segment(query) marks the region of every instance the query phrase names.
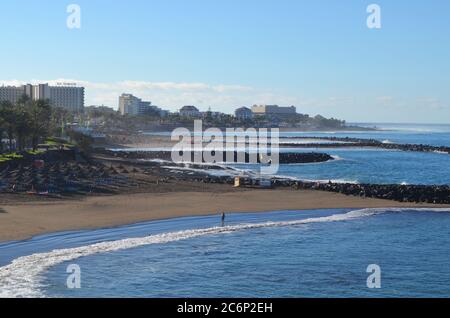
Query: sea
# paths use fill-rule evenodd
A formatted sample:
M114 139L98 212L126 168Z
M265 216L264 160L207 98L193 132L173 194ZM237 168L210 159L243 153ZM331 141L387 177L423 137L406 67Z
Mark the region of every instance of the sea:
M112 228L44 234L28 240L0 243L0 297L264 297L450 297L450 209L442 208L381 208L377 209L338 209L227 214L223 223L219 215L181 218L141 223ZM450 185L450 155L441 153L422 153L372 149L339 148L313 149L292 148L291 151L326 152L334 156L336 160L317 164L281 165L278 175L307 180L365 183ZM325 136L363 138L372 138L387 142L450 146L450 125L366 124L380 130L359 132L283 132L286 136L317 137ZM233 170L253 171L259 167L250 165L231 165Z

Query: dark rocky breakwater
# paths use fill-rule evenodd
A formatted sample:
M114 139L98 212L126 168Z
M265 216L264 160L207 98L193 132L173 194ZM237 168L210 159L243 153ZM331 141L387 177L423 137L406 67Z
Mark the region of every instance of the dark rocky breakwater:
M450 186L446 185L411 185L389 184L369 184L335 183L331 182L325 183L313 182L309 182L298 180L272 177L271 180L273 188L284 188L288 187L299 190L303 189L341 193L345 195L382 199L403 202L425 203L432 204L450 204ZM198 166L205 172L180 172L175 175L168 172L168 176L176 180L190 181L204 183L215 183L232 185L234 182L234 176L216 176L208 174L207 170L209 169L224 169L219 166L212 165L207 169L204 166ZM171 152L128 152L126 151L116 152L104 150L104 154L131 161L139 159L154 159L171 160ZM280 156L289 163L316 162L331 160L331 156L325 154L315 153L285 153ZM259 180L251 176L246 176L241 184L248 186L253 186L258 185Z
M346 195L391 200L401 202L427 203L432 204L450 204L450 186L444 185L401 185L393 184L389 185L371 184L325 183L311 183L296 182L289 184L292 186L299 189L312 189L331 192L341 193Z
M117 151L103 150L102 153L109 156L118 157L126 159L148 159L146 160L157 159L171 161L172 159L172 153L169 151ZM316 163L329 161L334 159L331 155L324 153L313 153L279 153L279 163L282 164L311 163ZM223 153L217 162L244 163L267 163L270 157L265 158L254 154L239 152L231 152L227 153ZM178 156L186 155L186 157L191 159L185 162L191 161L192 163L195 155L198 158L202 158L202 163L210 163L212 162L205 161L200 151L196 153L192 152L188 154L179 152ZM212 153L213 157L216 153ZM232 161L228 159L232 157Z
M338 137L281 137L280 140L285 142L281 144L283 147L312 148L337 148L360 147L367 147L391 150L411 151L418 152L437 152L450 154L450 147L444 146L436 146L421 144L408 144L386 143L373 139L367 139L344 137L342 138ZM301 144L288 142L292 139L317 140L322 140L331 141L332 143L309 143Z
M307 182L298 180L277 178L271 178L273 188L284 188L288 187L299 190L312 190L332 192L367 198L373 198L389 200L401 202L421 203L436 204L450 204L450 186L444 185L428 185L368 184L337 183L327 182L329 183ZM204 183L234 184L234 176L219 176L209 175L206 171L203 173L187 174L179 174L175 177L180 180ZM248 187L257 186L261 180L248 176L242 178L241 183ZM197 167L201 169L205 169L205 167Z
M374 198L402 202L437 204L450 204L450 186L444 185L400 185L394 184L390 185L374 184L327 183L309 182L273 178L272 181L273 188L284 188L289 187L299 190L312 190L332 192L347 195L369 198ZM212 183L233 184L234 177L216 176L206 175L191 177L192 176L178 176L187 180L191 180L204 183ZM258 185L259 181L250 177L246 177L241 183L249 186Z

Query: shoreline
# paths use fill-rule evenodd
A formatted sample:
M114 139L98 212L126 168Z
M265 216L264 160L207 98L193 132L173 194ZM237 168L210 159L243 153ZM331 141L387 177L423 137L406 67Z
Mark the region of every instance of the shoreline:
M264 190L244 189L230 192L228 187L222 191L188 192L148 193L122 194L109 196L96 196L86 197L79 200L71 200L40 202L32 201L7 205L2 205L2 213L0 213L0 242L4 243L9 241L26 240L38 235L67 231L102 229L144 222L171 219L181 217L213 215L217 215L222 212L228 213L244 213L267 212L287 210L299 211L317 209L329 209L350 208L348 209L401 207L408 208L449 208L450 205L422 204L396 202L379 199L352 197L337 193L331 193L309 190L293 190L289 189L273 190Z

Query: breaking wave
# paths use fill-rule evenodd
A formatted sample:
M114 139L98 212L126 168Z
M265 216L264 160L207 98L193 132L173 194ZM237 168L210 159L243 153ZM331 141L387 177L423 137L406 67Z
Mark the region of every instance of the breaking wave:
M376 215L379 214L389 212L413 211L450 212L450 209L421 209L379 208L377 209L367 209L357 210L342 214L291 221L257 223L253 224L246 224L179 231L153 235L145 237L124 239L115 241L109 241L75 248L61 249L20 257L14 260L8 265L0 268L0 297L4 298L21 297L45 297L43 290L45 287L41 282L42 276L46 270L61 263L96 254L111 252L139 247L154 244L161 244L210 235L216 235L261 228L293 226L312 223L333 222L343 221Z

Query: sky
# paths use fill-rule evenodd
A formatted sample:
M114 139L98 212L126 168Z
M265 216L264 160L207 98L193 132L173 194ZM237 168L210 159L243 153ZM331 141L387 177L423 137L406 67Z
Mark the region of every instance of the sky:
M307 0L95 0L2 0L0 4L0 34L2 41L0 52L0 85L45 82L74 82L86 87L86 105L105 105L117 108L119 94L132 93L161 107L174 111L185 105L196 105L202 110L210 109L232 113L236 107L263 104L295 105L300 113L338 118L353 122L450 123L450 0L413 1L399 0ZM381 29L367 28L367 7L374 2L381 8ZM81 29L67 28L67 7L75 3L81 8Z

